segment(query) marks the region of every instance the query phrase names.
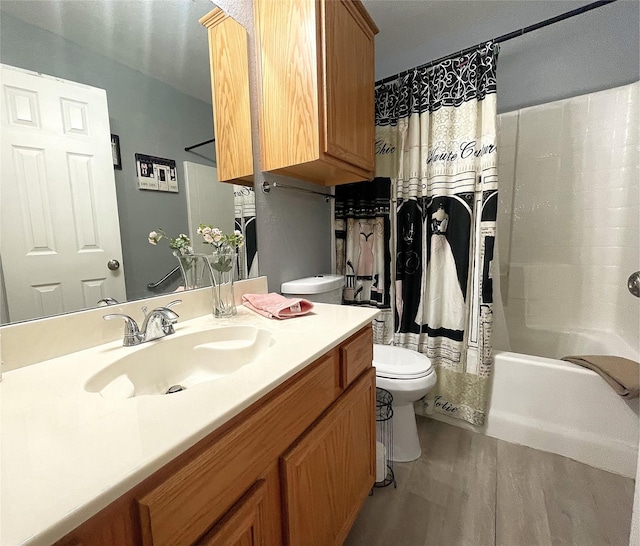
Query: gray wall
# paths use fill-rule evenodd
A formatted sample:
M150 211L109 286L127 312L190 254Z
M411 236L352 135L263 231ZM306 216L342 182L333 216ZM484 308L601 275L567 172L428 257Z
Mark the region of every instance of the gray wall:
M613 4L503 44L499 61L498 103L500 112L623 84L638 80L638 1L620 0ZM280 181L317 190L321 188L261 172L257 110L257 83L254 52L255 48L252 0L220 0L216 3L248 29L256 194L257 222L261 273L268 276L270 290L278 290L282 282L331 270L331 238L329 205L320 197L277 189L268 194L260 192L261 181ZM115 108L135 100L137 95L155 95L162 84L137 82L144 76L134 73L125 79L130 90L108 93L114 133L120 134L125 169L117 179L119 188L124 181L128 191L120 204L123 229L128 235L125 241L141 259L140 272L147 263L152 274L166 266L158 262L167 256L143 243L151 226L162 227L172 233L186 229L186 210L181 196L157 195L157 203L142 198L134 183L133 153L137 151L170 157L182 162L181 150L184 146L211 137L210 111L193 117L186 135L175 118L186 119L184 112L177 115L186 99L171 98L169 91L158 96L154 105L171 121L151 129L151 123L161 123L147 110L132 118L116 118ZM377 77L381 78L576 7L577 2L547 1L494 2L488 0L480 2L434 2L433 16L426 18L415 48L408 47L394 57L386 56L381 45L387 37L380 35L377 42ZM43 54L34 41L25 52L7 51L4 25L2 31L2 61L14 65L4 56L28 55L35 64ZM92 77L86 83L109 89L103 75L107 67L96 70L90 64L77 71ZM134 201L141 200L149 207L167 207L152 218L138 218L146 213L134 212ZM141 149L130 136L138 132L150 143ZM389 39L403 39L396 27L385 32ZM445 19L439 20L436 15L450 4L458 11L442 14ZM63 60L68 69L81 60L72 57L72 62ZM393 9L402 10L404 2L392 1ZM40 61L45 72L51 61ZM452 16L455 23L453 33L449 22ZM130 252L125 260L136 260ZM172 140L167 145L160 141L166 138Z
M498 65L498 107L501 112L634 82L639 79L639 21L637 0L620 0L613 4L503 44ZM279 180L273 175L261 172L257 110L258 87L253 52L255 48L252 0L217 0L217 4L248 29L251 91L258 236L261 274L268 275L270 290L278 290L283 281L329 271L331 266L331 236L329 206L320 198L276 189L266 196L260 190L261 182ZM377 36L376 77L382 78L480 42L573 9L588 2L554 0L528 1L451 1L435 2L413 42L393 57L385 55L384 40L404 40L404 35L397 26L387 26L384 35ZM389 9L401 12L416 3L394 0L374 0L373 4L387 4ZM282 181L294 185L306 185L290 180ZM384 20L377 20L384 29Z
M213 138L212 105L186 95L155 79L78 46L53 34L23 22L15 17L3 14L0 23L0 62L105 89L107 94L112 133L119 135L123 169L115 174L122 240L127 296L131 300L150 295L146 288L147 283L157 280L178 264L170 253L166 241L160 241L160 249L147 243L147 235L152 229L161 228L171 235L188 232L183 165L184 160L213 165L215 156L212 143L196 150L200 155L184 152L185 147ZM137 190L135 152L172 159L178 163L179 194ZM202 70L209 70L209 66L203 66Z
M613 3L501 44L498 66L498 111L504 112L631 83L640 79L640 3L636 0L619 0ZM563 0L511 1L484 0L475 2L451 0L447 2L433 2L418 36L402 31L378 36L376 44L376 78L381 79L481 42L547 19L589 3ZM412 2L386 0L365 0L375 17L376 12L394 17L393 11L413 9ZM388 54L389 49L397 39L407 41L407 46L400 53Z

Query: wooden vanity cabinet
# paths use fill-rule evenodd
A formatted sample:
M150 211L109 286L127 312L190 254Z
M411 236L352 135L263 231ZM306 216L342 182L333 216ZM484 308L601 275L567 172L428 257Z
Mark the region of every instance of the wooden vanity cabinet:
M220 521L197 542L195 546L261 546L267 544L276 544L278 539L269 535L267 520L268 513L267 481L261 478L250 489L229 511Z
M259 99L262 169L327 186L372 179L375 165L374 144L374 37L378 29L359 0L254 0L256 42L260 88Z
M343 543L359 511L362 501L367 495L375 479L375 459L362 455L375 452L375 417L372 413L375 403L375 372L370 368L327 412L282 459L282 467L286 516L285 521L286 545L330 545Z
M213 105L213 115L218 181L251 186L253 182L253 156L250 108L247 35L243 26L227 15L219 7L200 19L200 23L207 28L208 33Z
M367 326L321 357L145 480L60 541L58 545L132 546L137 545L280 546L341 545L375 480L375 375L372 366L373 346L371 326Z

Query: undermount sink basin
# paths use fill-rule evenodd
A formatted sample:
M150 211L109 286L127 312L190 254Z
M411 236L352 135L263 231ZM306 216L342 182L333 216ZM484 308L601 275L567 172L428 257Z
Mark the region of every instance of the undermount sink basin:
M88 380L85 385L85 391L100 394L103 398L114 399L123 399L146 395L165 395L168 391L179 392L200 383L212 381L231 374L260 356L272 344L272 337L268 331L251 326L231 326L200 331L182 335L173 335L141 345L130 354L120 358Z

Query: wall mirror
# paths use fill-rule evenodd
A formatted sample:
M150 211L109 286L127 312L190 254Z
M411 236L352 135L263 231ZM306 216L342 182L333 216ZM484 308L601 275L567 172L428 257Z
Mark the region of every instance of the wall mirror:
M207 30L197 21L216 6L208 0L29 0L2 0L0 7L0 62L2 66L2 110L1 121L2 164L12 169L2 172L2 215L0 237L0 307L2 324L94 307L103 298L135 300L173 291L182 284L179 270L162 283L157 283L178 266L166 239L153 246L147 240L149 232L161 228L171 238L194 230L199 223L212 224L227 232L241 226L249 240L241 264L243 277L257 275L257 250L255 246L255 208L252 188L217 183L215 148L211 142L185 152L185 148L213 139L210 74ZM115 197L110 228L97 225L95 217L110 199ZM92 272L77 274L88 257L98 260ZM154 172L153 188L146 187L142 171ZM89 136L99 141L100 153L85 144ZM210 249L194 237L195 252L206 252ZM103 249L112 238L117 244L113 256ZM108 287L104 279L116 278L122 289ZM70 259L62 258L64 248L70 251ZM58 123L62 136L51 129Z

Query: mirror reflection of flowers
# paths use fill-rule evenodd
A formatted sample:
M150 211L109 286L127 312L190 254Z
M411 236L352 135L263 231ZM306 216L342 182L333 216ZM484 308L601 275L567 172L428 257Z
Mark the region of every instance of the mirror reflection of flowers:
M189 256L195 254L189 237L184 234L180 234L175 238L168 237L162 229L158 229L150 232L148 236L148 242L153 245L156 245L162 239L169 239L169 247L173 250L176 255Z
M211 245L214 250L213 254L214 256L211 265L216 271L225 272L231 270L236 256L236 249L244 244L244 237L240 231L236 230L230 234L225 234L218 228L210 225L200 224L197 230L198 234L202 235L205 243Z

